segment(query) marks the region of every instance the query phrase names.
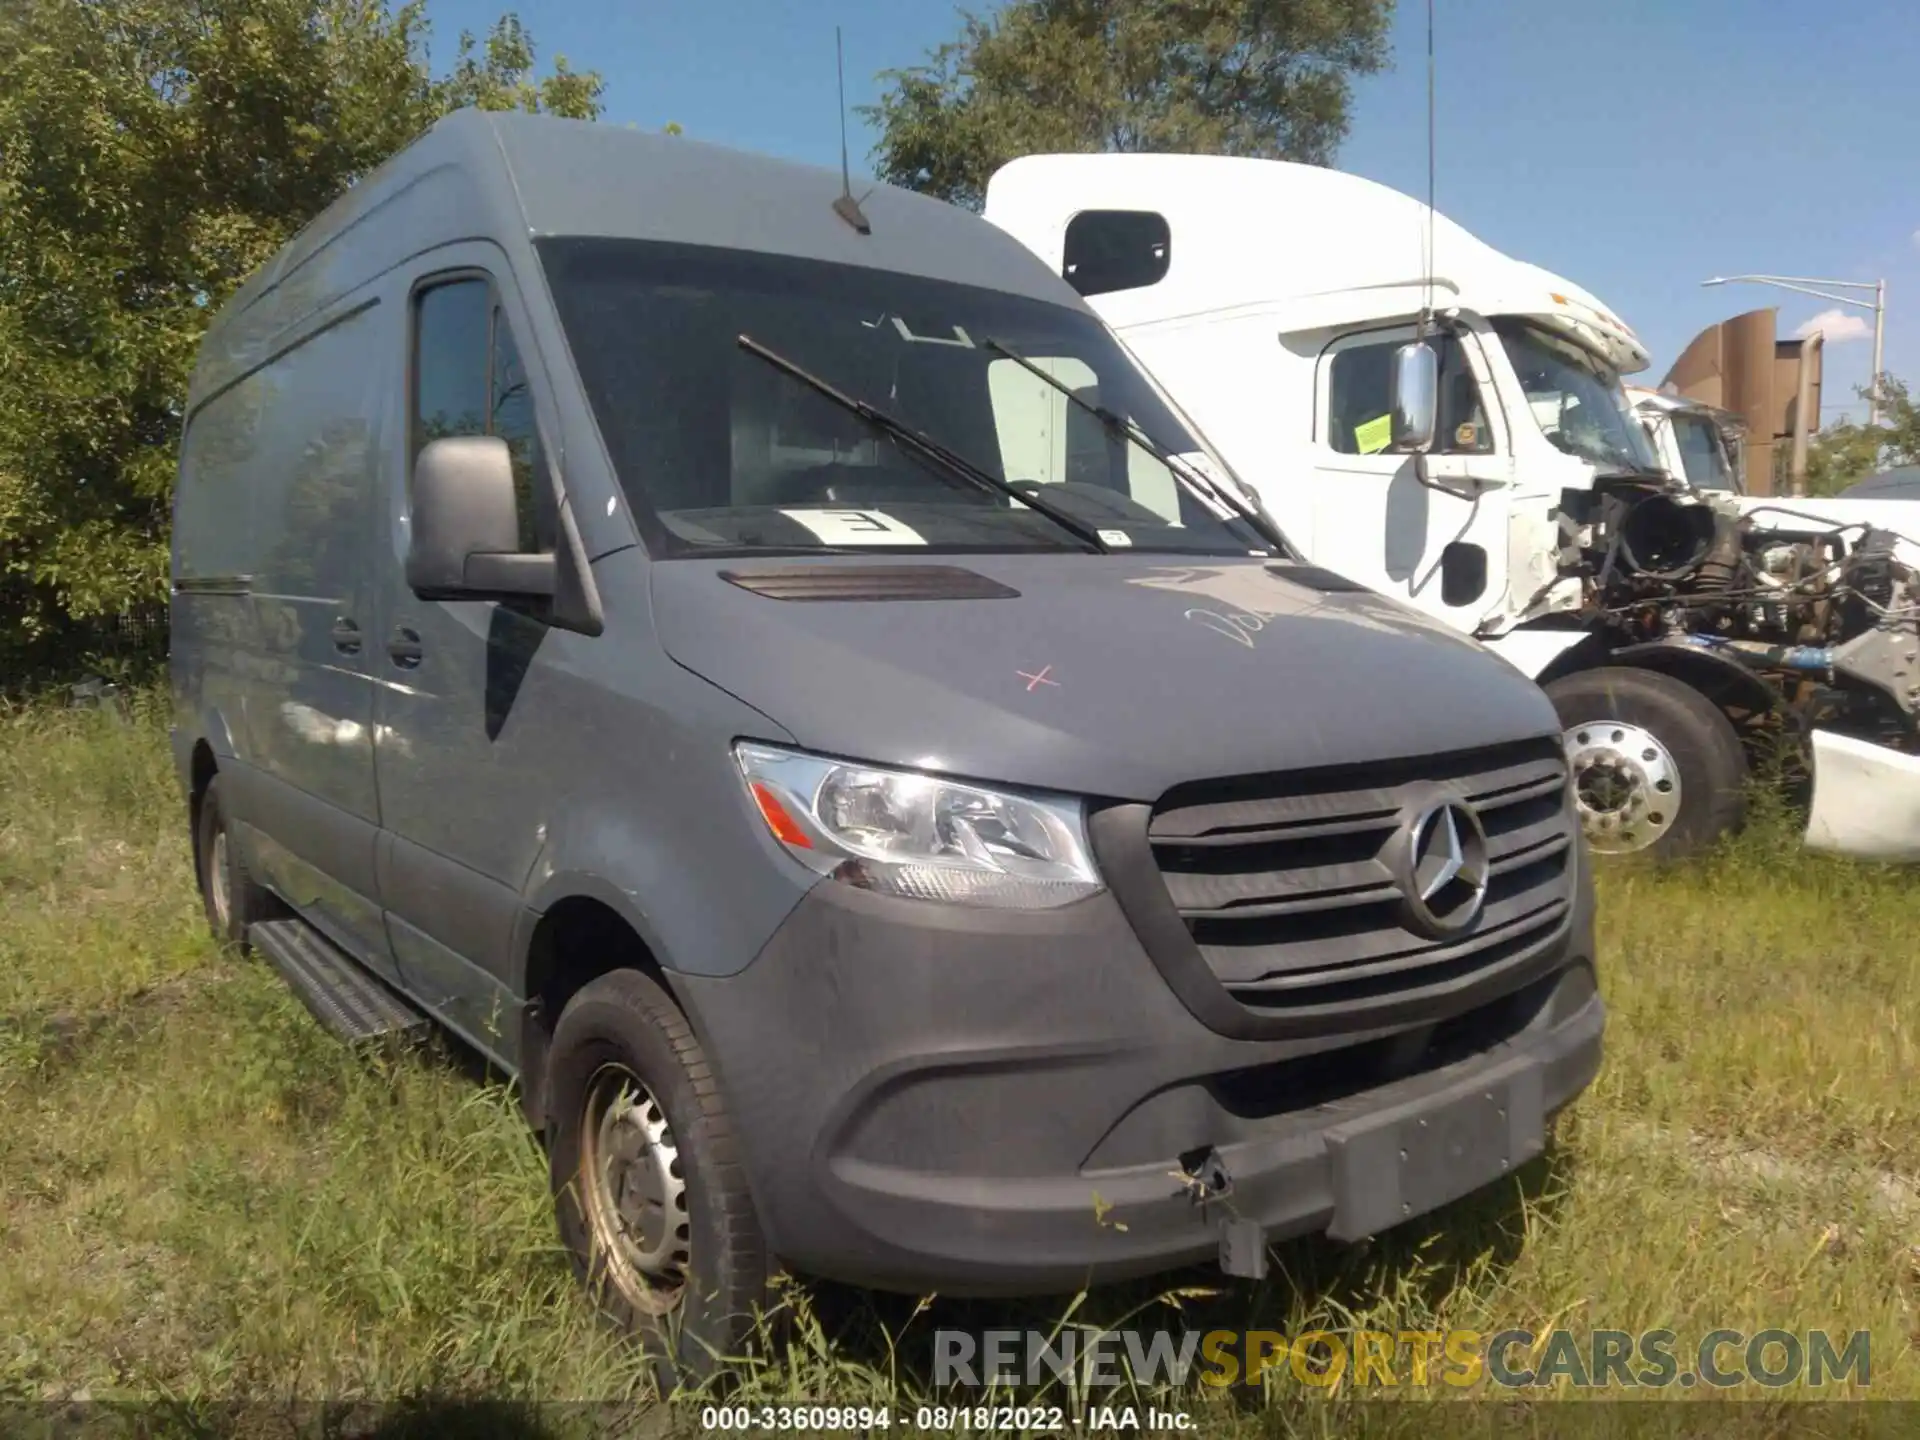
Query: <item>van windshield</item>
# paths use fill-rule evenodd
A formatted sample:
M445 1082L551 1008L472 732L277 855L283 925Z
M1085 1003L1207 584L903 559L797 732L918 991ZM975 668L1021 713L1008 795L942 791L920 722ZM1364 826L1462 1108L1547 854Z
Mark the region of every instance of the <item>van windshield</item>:
M1096 531L1108 548L1243 555L1272 549L1250 523L1220 518L1177 481L1167 466L988 342L1007 346L1091 402L1132 420L1168 453L1191 454L1199 447L1097 320L1058 304L883 270L749 252L628 240L556 238L536 242L568 341L624 492L656 548L669 555L860 549L973 551L1087 548L1069 527L984 486L971 486L739 343L743 334L856 400L875 407L1016 487L1042 486L1043 504Z

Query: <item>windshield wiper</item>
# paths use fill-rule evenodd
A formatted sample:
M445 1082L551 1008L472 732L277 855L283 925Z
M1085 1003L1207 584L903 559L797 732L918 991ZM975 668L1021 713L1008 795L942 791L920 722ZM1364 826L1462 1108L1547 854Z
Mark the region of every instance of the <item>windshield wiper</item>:
M935 463L950 474L982 490L1009 499L1046 517L1092 550L1106 554L1111 549L1094 529L1048 502L1036 499L889 413L844 392L827 381L743 333L737 337L740 346L873 426L905 449Z
M1227 510L1249 523L1261 537L1286 554L1290 551L1285 539L1261 512L1247 505L1243 499L1153 441L1134 420L1088 400L1028 358L996 339L984 340L985 348L995 351L1018 364L1066 397L1069 401L1099 420L1105 427L1133 442L1165 466L1176 479L1211 507Z
M1596 480L1642 482L1660 481L1665 482L1678 478L1684 481L1684 477L1675 477L1662 469L1648 469L1633 465L1612 469L1603 468L1607 462L1596 461Z

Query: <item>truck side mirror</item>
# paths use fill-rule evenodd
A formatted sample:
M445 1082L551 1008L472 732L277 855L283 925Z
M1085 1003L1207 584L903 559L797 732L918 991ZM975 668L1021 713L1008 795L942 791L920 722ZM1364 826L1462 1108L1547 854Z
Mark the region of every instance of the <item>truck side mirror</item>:
M411 494L411 537L406 564L407 583L419 598L427 600L490 600L553 596L558 585L555 555L521 553L511 454L505 441L497 437L468 436L436 439L422 448L414 464Z
M1395 351L1392 377L1390 449L1398 453L1425 453L1432 447L1437 426L1439 359L1436 349L1425 340L1415 340Z

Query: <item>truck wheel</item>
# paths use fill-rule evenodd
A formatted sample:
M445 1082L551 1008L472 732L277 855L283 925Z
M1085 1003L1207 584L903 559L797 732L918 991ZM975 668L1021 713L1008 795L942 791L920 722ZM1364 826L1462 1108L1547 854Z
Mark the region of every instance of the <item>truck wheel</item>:
M197 878L209 927L218 942L238 947L243 953L249 948L247 929L253 922L272 918L277 908L273 895L253 879L230 836L222 802L220 777L212 777L200 798L196 820L194 852Z
M1664 862L1697 853L1744 820L1748 766L1737 734L1728 718L1697 690L1666 674L1627 667L1603 667L1566 676L1544 687L1559 714L1583 827L1593 850L1603 853L1642 853Z
M658 982L636 971L622 969L593 980L571 998L558 1021L550 1051L547 1085L551 1177L560 1232L587 1291L616 1326L642 1342L664 1395L682 1381L698 1381L743 1352L765 1303L768 1269L765 1248L733 1134L711 1066L681 1011Z

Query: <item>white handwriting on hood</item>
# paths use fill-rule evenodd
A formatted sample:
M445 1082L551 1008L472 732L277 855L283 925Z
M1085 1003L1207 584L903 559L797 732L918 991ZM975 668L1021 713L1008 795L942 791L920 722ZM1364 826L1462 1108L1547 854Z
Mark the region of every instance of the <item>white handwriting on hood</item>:
M1135 579L1132 583L1214 601L1216 606L1187 608L1184 617L1251 649L1257 636L1275 619L1313 615L1383 633L1459 639L1455 632L1415 610L1369 592L1343 592L1337 597L1320 595L1272 574L1262 565L1170 568Z
M1190 608L1185 613L1185 618L1195 621L1249 648L1254 646L1253 636L1261 631L1270 617L1246 612L1221 613L1213 610Z

